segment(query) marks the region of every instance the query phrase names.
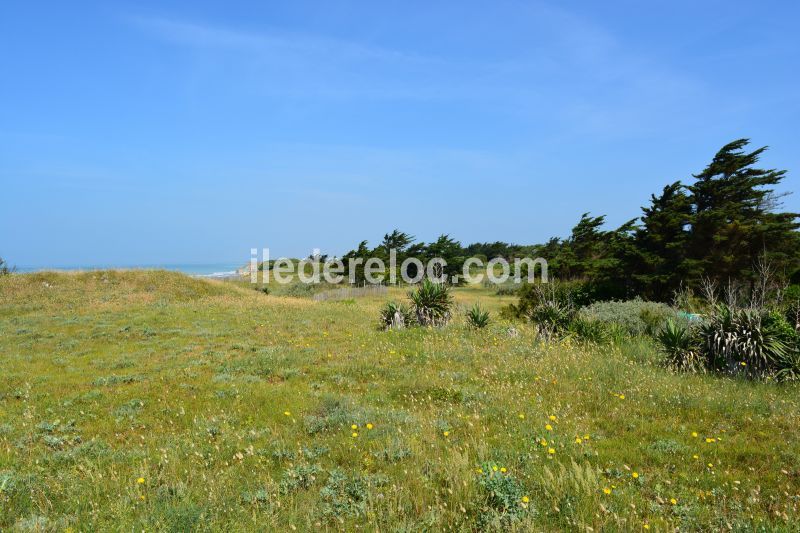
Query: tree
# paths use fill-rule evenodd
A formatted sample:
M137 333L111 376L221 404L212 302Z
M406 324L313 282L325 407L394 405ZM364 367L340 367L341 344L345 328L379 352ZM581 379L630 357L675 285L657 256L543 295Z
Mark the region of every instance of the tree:
M641 224L636 233L636 247L641 254L636 265L636 279L643 295L656 300L667 300L680 285L686 273L686 248L690 233L690 225L692 221L692 200L679 180L664 187L660 196L652 195L650 206L642 208Z
M749 139L739 139L721 147L710 164L700 173L693 177L697 180L687 188L691 193L694 206L687 251L687 274L693 281L704 275L723 280L752 279L753 264L762 252L775 267L784 269L797 268L800 248L797 230L800 226L797 222L798 214L775 212L779 204L771 187L780 183L786 175L786 170L760 169L754 167L767 146L748 153L743 150L749 143Z
M0 258L0 275L7 275L13 272L15 269L9 267L7 262L1 257Z

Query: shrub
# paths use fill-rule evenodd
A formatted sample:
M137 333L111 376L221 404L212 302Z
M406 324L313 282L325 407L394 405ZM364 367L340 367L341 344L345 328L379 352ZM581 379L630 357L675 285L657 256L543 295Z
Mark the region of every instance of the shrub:
M568 332L578 339L584 341L597 344L602 344L611 341L615 333L612 325L598 321L577 316L569 323Z
M446 325L449 321L451 317L452 298L448 286L442 283L435 283L428 279L424 279L418 288L409 293L409 297L412 303L415 316L418 323L423 326L431 326L440 327Z
M574 307L568 303L563 303L556 300L551 300L542 302L529 310L528 317L536 326L537 334L545 339L549 339L555 336L560 335L566 332L576 315Z
M695 333L687 326L677 323L670 319L656 336L661 352L665 355L665 365L676 370L697 372L705 370L705 359L700 349L699 343Z
M632 336L645 335L656 335L665 325L668 320L676 320L677 316L676 310L662 303L644 301L638 298L633 300L600 302L594 303L580 310L581 317L609 324L618 324L626 334Z
M9 267L7 262L1 257L0 258L0 275L7 275L13 272L14 270L15 269Z
M466 314L467 322L469 326L477 329L481 329L485 327L489 324L490 318L489 312L482 309L479 304L476 303L473 307L468 310Z
M522 499L525 494L522 484L512 475L495 471L492 465L485 464L481 470L479 484L485 499L485 503L482 507L489 512L489 516L480 516L479 521L484 523L498 520L506 525L520 518L528 510L522 503Z
M400 329L414 324L414 312L405 305L391 301L386 303L380 312L380 321L382 329Z
M714 369L734 374L742 373L752 376L765 376L777 369L779 363L787 354L788 348L785 342L786 331L785 322L779 315L754 309L732 309L727 306L721 305L716 307L707 321L700 328L701 341L710 365Z
M509 306L507 314L519 318L529 318L536 308L546 302L554 302L562 306L578 308L592 302L591 290L588 284L584 282L566 282L555 280L548 283L528 283L522 284L518 291L519 299L518 304Z

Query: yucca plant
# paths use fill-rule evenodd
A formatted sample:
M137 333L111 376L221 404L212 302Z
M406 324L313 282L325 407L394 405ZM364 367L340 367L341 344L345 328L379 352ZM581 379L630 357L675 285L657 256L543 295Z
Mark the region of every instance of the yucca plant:
M418 323L423 326L431 326L440 327L446 325L449 321L451 317L452 299L448 286L443 283L435 283L426 278L416 289L409 292L409 297L412 303L415 316Z
M537 330L537 334L546 340L548 340L555 336L560 335L567 331L576 315L574 307L569 303L563 303L556 300L547 300L541 302L529 310L527 316L534 324Z
M405 305L401 303L399 304L391 300L384 305L380 312L380 324L383 329L400 329L412 325L414 321L414 312Z
M663 328L657 333L656 338L661 351L665 355L665 365L675 370L696 372L705 371L706 365L706 360L694 331L689 326L685 326L668 319Z
M715 308L708 319L701 327L700 333L703 347L713 368L733 374L745 374L752 377L763 377L778 369L779 361L787 355L787 347L782 337L779 323L771 314L755 309L732 309L724 304Z
M485 327L489 324L490 318L489 312L482 309L479 304L476 304L466 312L466 317L468 325L476 329L481 329Z

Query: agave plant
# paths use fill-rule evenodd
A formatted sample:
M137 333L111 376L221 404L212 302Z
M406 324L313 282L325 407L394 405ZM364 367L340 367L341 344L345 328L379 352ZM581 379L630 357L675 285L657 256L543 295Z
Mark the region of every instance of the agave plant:
M380 312L380 322L383 329L401 329L411 325L414 321L414 313L405 305L391 301L386 303Z
M409 297L412 303L415 316L418 323L423 326L433 326L438 327L446 325L449 321L451 317L451 310L453 302L448 286L443 283L435 283L428 279L424 279L418 288L409 293Z
M688 327L675 322L669 318L661 330L655 337L665 358L665 364L669 367L676 370L697 372L704 371L706 367L706 361L694 331Z
M477 329L481 329L487 326L490 320L489 312L482 309L477 303L467 311L466 316L468 325Z

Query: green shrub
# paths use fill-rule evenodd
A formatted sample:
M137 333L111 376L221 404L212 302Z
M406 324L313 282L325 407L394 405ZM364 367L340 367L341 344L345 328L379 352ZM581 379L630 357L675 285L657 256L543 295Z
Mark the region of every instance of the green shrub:
M477 329L481 329L485 327L489 324L490 318L489 312L482 309L479 304L476 303L472 308L470 308L466 314L467 322L469 326Z
M674 322L677 318L677 311L665 304L654 302L648 302L637 298L632 300L620 301L596 302L580 310L580 317L608 324L616 324L628 335L632 336L645 335L656 335L671 318Z
M489 514L480 516L478 522L487 525L492 522L500 522L504 524L515 521L530 509L527 504L522 504L525 493L523 486L512 474L496 471L494 466L486 464L482 468L478 483L485 499L482 508Z
M611 341L615 336L615 331L613 325L594 320L588 319L577 315L569 324L568 329L569 333L579 340L597 344L603 344Z
M715 308L707 321L700 326L701 342L710 366L715 369L733 374L745 374L752 377L763 377L777 369L779 363L787 354L788 347L785 343L785 336L787 332L786 323L778 314L752 309L732 309L727 306L721 305Z
M451 317L451 310L453 302L448 286L443 283L435 283L426 278L417 288L409 293L409 297L412 303L417 322L422 326L431 326L440 327L446 325L449 321Z
M545 302L557 303L561 307L577 308L587 305L593 301L589 285L584 282L566 282L555 280L548 283L523 283L518 290L519 298L518 304L507 307L506 314L518 318L529 319L534 310Z
M665 358L665 365L676 370L697 372L704 371L706 367L706 359L701 351L696 332L692 331L689 326L680 324L670 319L656 335L656 339Z
M415 319L413 311L405 305L391 301L386 303L380 311L380 324L383 329L401 329L413 325Z

